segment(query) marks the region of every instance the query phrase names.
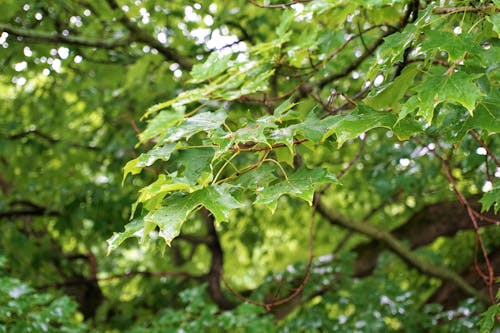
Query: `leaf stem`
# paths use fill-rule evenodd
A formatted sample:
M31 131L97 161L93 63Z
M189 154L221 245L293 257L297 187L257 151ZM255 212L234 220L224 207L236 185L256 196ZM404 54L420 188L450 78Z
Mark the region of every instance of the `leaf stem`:
M287 175L285 171L279 162L273 159L265 159L261 162L265 162L268 161L276 164L279 168L282 173L287 181L288 181L288 179Z
M196 113L205 106L207 105L207 103L203 103L201 104L191 111L189 113L185 114L184 118L190 117L192 115Z
M194 145L192 146L184 146L176 148L175 150L186 150L191 149L208 148L213 148L215 149L219 147L215 145Z
M226 161L219 170L214 178L212 182L212 184L215 184L220 175L225 168L231 161L233 159L239 154L239 152L235 152L230 158L226 160Z

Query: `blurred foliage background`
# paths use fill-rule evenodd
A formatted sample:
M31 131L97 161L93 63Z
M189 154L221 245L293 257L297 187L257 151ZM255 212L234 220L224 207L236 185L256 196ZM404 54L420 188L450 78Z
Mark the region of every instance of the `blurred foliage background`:
M499 236L500 174L499 7L498 1L315 0L281 4L275 1L182 1L118 0L36 1L2 0L0 15L0 332L333 332L449 332L499 331L498 282L494 279L500 268ZM139 235L133 228L108 255L107 239L124 230L140 190L157 180L160 174L197 174L196 166L211 158L178 149L172 159L150 154L166 131L168 119L182 108L182 117L222 109L226 115L225 126L236 131L274 113L281 106L296 113L291 123L302 125L291 139L292 153L269 131L242 137L241 148L272 146L270 158L290 172L301 165L323 168L340 179L340 185L318 187L314 207L294 196L280 196L274 215L265 205L251 205L248 191L237 196L245 206L231 211L227 222L215 223L204 211L189 214L180 235L167 247L157 226L143 244L126 237ZM242 180L253 194L281 176L264 163ZM156 118L141 118L151 106L173 99L181 106L156 113ZM235 168L253 164L262 156L256 152L234 162ZM188 144L195 145L216 134L201 129ZM123 181L123 167L136 158L143 162L128 170L134 174ZM346 117L345 125L326 125L334 117ZM316 215L312 242L309 238L312 213ZM379 112L373 120L360 105ZM393 117L389 125L380 120L387 115ZM231 177L223 165L220 176ZM150 210L144 202L140 214Z

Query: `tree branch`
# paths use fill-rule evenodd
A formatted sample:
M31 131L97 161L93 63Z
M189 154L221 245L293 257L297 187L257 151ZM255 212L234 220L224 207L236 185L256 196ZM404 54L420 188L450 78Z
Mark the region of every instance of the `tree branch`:
M431 303L438 303L443 305L448 308L456 308L467 295L455 285L450 283L443 283L426 302ZM460 275L478 289L484 287L483 279L477 274L476 268L474 262L460 273ZM490 255L491 264L495 267L500 267L500 249L495 249ZM494 292L497 293L500 285L497 282Z
M208 244L212 242L214 242L213 241L212 237L208 236L204 236L187 234L183 234L181 233L177 238L177 239L184 240L190 243L197 244Z
M237 303L234 302L226 297L221 288L221 283L223 268L223 252L217 232L215 228L214 218L209 211L202 207L201 213L207 225L208 233L211 238L211 242L207 244L207 246L212 255L210 267L210 270L207 276L208 280L208 286L209 294L221 310L230 310L236 307Z
M391 232L397 239L407 241L411 249L417 248L429 244L439 237L448 236L452 236L461 230L467 230L472 228L469 217L460 202L456 201L451 201L439 202L425 207L412 216L406 223ZM377 258L381 252L385 249L385 243L375 240L366 244L360 245L353 250L359 254L355 264L355 275L361 277L370 275L375 267ZM473 197L470 202L476 207L479 207L478 197ZM485 222L480 226L491 226L492 224ZM494 217L493 213L486 216Z
M46 207L38 205L31 201L27 200L15 200L10 202L10 207L12 208L17 207L9 211L0 212L0 218L10 218L24 216L61 216L62 214L61 212L50 210Z
M7 136L7 138L11 140L15 140L23 138L32 135L37 136L43 139L52 144L61 143L60 139L57 139L50 136L40 131L35 129L36 130L29 130L13 134ZM72 147L85 149L92 150L101 150L101 148L100 147L78 144L80 143L67 143L68 145Z
M127 46L129 43L129 37L123 38L93 39L89 37L79 36L73 36L69 35L67 36L54 32L37 31L35 30L18 27L13 26L9 24L0 22L0 31L6 32L17 37L22 37L33 41L52 44L64 44L87 47L91 47L107 49L111 49L122 46Z
M497 6L491 5L493 6L479 6L481 7L468 6L444 8L437 8L433 9L433 13L436 14L449 14L461 12L485 12L492 11L497 12L500 10Z
M488 156L493 160L498 167L500 167L500 160L492 151L489 147L481 138L477 132L473 130L470 130L469 133L486 151Z
M362 234L381 242L408 264L416 269L420 272L452 283L456 285L462 290L468 294L487 302L489 297L474 288L464 279L454 272L442 267L436 266L425 261L415 254L392 234L371 224L352 220L348 220L327 208L321 201L316 210L329 222L334 225L339 225L345 228Z
M24 209L8 211L0 212L0 219L5 218L12 218L24 216L61 216L61 213L57 211L52 211L47 209L47 208L42 207L38 209Z
M338 79L346 76L361 65L362 62L367 58L372 55L375 50L384 42L384 38L392 33L387 33L382 36L369 47L361 56L351 63L348 67L344 68L341 72L330 75L324 78L317 83L317 86L322 90L325 86Z
M139 27L136 23L131 21L121 9L115 0L106 0L109 7L115 11L118 11L119 19L125 27L129 30L131 34L131 38L136 41L144 43L154 48L163 55L165 59L178 63L180 67L186 70L191 70L193 65L189 59L175 52L175 50L167 46L166 46L145 30Z

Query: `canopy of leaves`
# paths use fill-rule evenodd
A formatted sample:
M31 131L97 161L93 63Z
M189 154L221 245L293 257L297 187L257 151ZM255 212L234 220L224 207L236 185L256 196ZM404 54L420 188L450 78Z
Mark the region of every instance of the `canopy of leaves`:
M217 1L87 0L54 2L3 0L0 13L0 170L0 332L50 331L149 332L181 331L188 332L445 332L498 331L498 268L500 264L500 66L500 3L496 0L463 1L383 0Z

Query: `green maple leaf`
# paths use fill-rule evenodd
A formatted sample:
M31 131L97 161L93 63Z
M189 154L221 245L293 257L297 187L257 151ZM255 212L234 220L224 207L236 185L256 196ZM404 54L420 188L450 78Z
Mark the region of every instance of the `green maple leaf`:
M157 225L160 230L159 234L169 246L173 239L179 235L183 224L191 212L202 205L213 214L216 220L220 222L227 221L231 210L244 206L231 195L226 187L213 185L191 193L176 193L170 196L165 200L162 208L151 212L144 217L145 226L145 230L151 230ZM145 231L143 237L147 236Z
M161 173L156 181L147 186L143 188L139 191L140 194L137 200L132 206L131 216L134 216L136 208L139 203L145 203L145 208L149 210L155 209L159 205L163 199L169 192L180 191L193 191L193 188L188 185L188 184L180 182L173 182L173 179Z
M336 116L337 118L330 120L331 124L328 126L328 130L323 136L323 140L336 133L338 146L342 146L346 141L357 137L361 134L371 129L379 127L383 127L391 129L396 121L395 115L385 111L376 111L360 103L353 112L346 116ZM335 117L324 118L324 121L329 121L329 118L333 118Z
M125 231L118 233L114 232L112 237L107 240L108 246L108 255L114 250L119 247L121 243L123 243L126 239L134 237L141 238L142 236L142 231L144 226L144 222L142 218L137 218L125 225Z
M397 32L388 36L384 38L384 43L380 47L377 52L380 59L385 59L392 63L403 60L403 55L404 51L413 41L416 37L418 33L417 27L413 24L408 24L403 30L402 32Z
M283 128L277 129L271 132L270 137L273 141L275 143L280 143L285 145L293 155L294 151L294 134L292 130L293 129L286 127L288 128Z
M133 175L138 174L145 167L151 166L155 161L160 160L168 161L171 155L174 150L176 145L175 143L171 143L164 146L157 147L153 149L146 153L141 154L139 157L128 162L127 163L124 168L124 174L122 182L123 183L130 172Z
M494 30L497 34L497 38L498 36L500 39L500 13L496 13L487 17L487 20L492 24L493 32Z
M222 56L219 52L212 52L205 62L201 64L194 65L190 73L193 79L190 81L193 83L197 83L213 78L222 73L229 67L229 61L233 55L230 53Z
M420 102L418 115L422 116L430 123L432 120L435 106L442 102L454 102L463 105L469 112L472 116L476 102L483 94L473 81L483 75L481 74L469 74L461 71L447 75L444 70L439 70L434 72L415 88L418 93L418 98Z
M153 138L158 136L164 132L168 128L181 121L184 116L184 112L177 110L170 110L168 111L163 111L150 120L147 127L139 136L141 142L145 142Z
M216 220L220 222L227 221L231 210L239 208L244 205L238 201L228 192L228 186L223 186L213 185L196 191L191 193L182 193L178 192L171 195L163 202L163 207L150 212L143 218L137 218L133 220L125 226L125 231L119 233L115 233L111 238L107 240L108 246L108 253L115 249L127 239L132 237L141 238L143 243L149 233L157 226L160 230L159 234L169 246L173 239L179 235L182 226L189 214L202 205L213 214Z
M223 131L214 132L214 135L210 138L214 144L220 147L215 153L214 158L217 158L232 147L242 143L264 144L270 147L267 134L268 131L277 127L275 123L276 119L274 116L266 116L258 119L254 122L251 122L237 130L238 131L228 133Z
M410 64L405 68L397 78L379 89L374 96L370 96L363 101L369 106L378 110L382 110L390 107L394 110L397 106L397 102L402 99L407 90L413 85L414 79L418 71L418 64Z
M264 163L259 167L243 174L237 178L232 182L235 186L253 191L257 191L266 187L273 181L277 179L276 173L277 169L275 164L268 163Z
M184 138L188 139L195 134L201 132L208 132L219 128L224 122L227 116L227 114L224 109L220 109L215 112L203 112L188 118L186 118L178 125L168 128L165 133L161 138L161 143L177 142L179 140Z
M250 123L236 131L232 135L234 138L234 144L249 142L262 143L269 145L267 141L267 137L265 133L266 129L271 128L275 128L276 126L271 118L269 122L262 121L258 121L254 123Z
M475 128L484 129L490 132L500 132L500 92L492 88L493 91L486 97L478 101L474 116L469 118L466 124L467 128Z
M275 109L273 114L277 119L279 121L286 120L289 115L289 113L293 113L293 112L292 108L298 104L290 101L292 99L288 99L277 107Z
M480 201L482 204L482 212L488 211L492 206L494 209L495 215L500 209L500 186L498 186L487 192L484 195Z
M190 149L181 150L175 161L178 165L177 169L179 175L178 180L191 185L197 184L204 173L208 173L211 174L211 164L215 150L211 148L192 148Z
M427 38L421 45L423 51L441 50L448 52L448 61L453 61L463 59L465 52L476 54L482 50L480 46L475 42L473 37L469 34L464 33L460 34L457 34L445 31L435 30L430 30L425 33Z
M334 183L338 180L324 168L309 169L302 167L286 179L265 188L261 188L257 193L257 200L253 203L260 204L264 204L274 213L276 209L278 199L285 194L300 198L306 201L311 205L314 193L314 186L323 183Z
M315 143L319 143L322 139L324 135L328 128L327 121L322 121L315 115L314 110L309 113L303 121L297 124L290 126L293 132L301 135L305 138ZM330 117L326 119L331 119L334 117Z

